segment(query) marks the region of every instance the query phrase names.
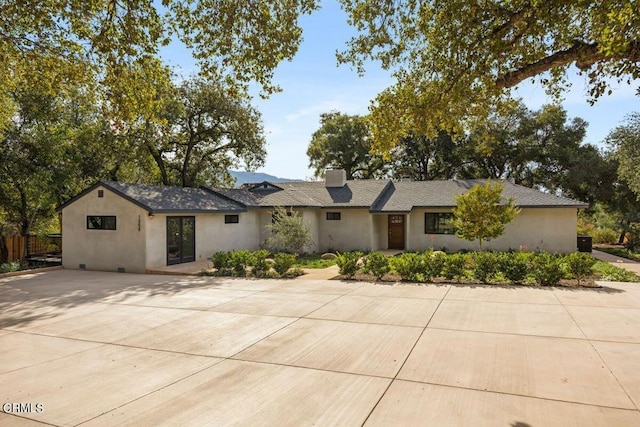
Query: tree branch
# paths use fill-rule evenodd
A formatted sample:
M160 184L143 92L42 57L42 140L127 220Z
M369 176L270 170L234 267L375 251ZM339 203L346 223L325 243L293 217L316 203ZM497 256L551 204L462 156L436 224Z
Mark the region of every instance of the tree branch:
M573 62L580 70L584 71L591 68L596 62L626 59L636 62L640 62L640 41L636 41L630 42L627 48L623 51L614 55L608 55L600 50L598 43L587 43L575 41L573 46L565 50L559 51L536 62L527 65L498 77L496 80L496 87L501 89L512 87L525 80L550 70L551 69L569 64Z

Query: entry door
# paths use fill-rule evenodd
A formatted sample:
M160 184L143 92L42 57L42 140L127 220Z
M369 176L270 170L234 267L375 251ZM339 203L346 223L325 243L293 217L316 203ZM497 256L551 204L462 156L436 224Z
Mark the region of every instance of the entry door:
M388 215L388 249L404 249L405 244L404 239L404 215Z
M195 261L195 217L191 216L178 216L176 217L167 217L167 265L189 262Z

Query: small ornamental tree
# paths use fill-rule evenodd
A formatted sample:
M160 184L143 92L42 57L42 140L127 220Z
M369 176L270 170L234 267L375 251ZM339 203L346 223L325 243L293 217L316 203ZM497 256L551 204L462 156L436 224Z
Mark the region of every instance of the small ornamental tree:
M489 179L485 185L477 184L465 193L456 197L456 206L453 210L454 217L453 224L456 230L456 236L469 241L479 240L479 250L483 251L483 242L489 241L502 235L506 224L512 221L521 210L515 206L513 198L510 198L504 203L501 195L505 185L500 181L493 184Z
M283 207L276 207L273 213L273 222L266 226L267 231L271 233L271 237L268 238L267 243L270 247L276 250L287 250L297 254L301 253L305 245L313 243L309 227L304 224L303 218L299 216L297 212L293 211L289 214Z

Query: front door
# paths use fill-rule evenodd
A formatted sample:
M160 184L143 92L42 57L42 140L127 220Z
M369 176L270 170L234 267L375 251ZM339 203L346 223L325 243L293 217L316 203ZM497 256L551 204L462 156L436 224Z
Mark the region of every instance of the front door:
M189 262L195 261L195 217L191 216L177 216L175 217L167 217L167 265Z
M388 249L404 249L405 244L404 239L404 215L388 215Z

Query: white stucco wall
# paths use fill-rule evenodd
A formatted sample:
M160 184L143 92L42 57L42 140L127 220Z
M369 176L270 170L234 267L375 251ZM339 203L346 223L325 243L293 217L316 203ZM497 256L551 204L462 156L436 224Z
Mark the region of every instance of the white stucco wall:
M484 248L503 251L511 249L532 251L537 250L565 253L577 251L577 210L573 208L524 208L514 220L506 226L504 235L492 241L483 243ZM424 234L424 213L429 212L443 212L443 210L427 209L420 209L412 212L409 227L410 238L408 250L425 250L430 248L439 249L444 248L448 251L456 251L462 249L469 249L474 250L478 248L478 243L460 239L454 235Z
M119 268L124 268L126 272L134 272L143 273L145 269L145 237L147 212L141 208L103 187L98 187L64 208L62 212L63 266L70 269L78 269L80 264L86 264L86 269L93 270L116 271ZM86 229L87 215L103 215L116 216L116 230L100 230ZM104 197L98 198L98 190L104 190Z
M388 214L372 214L373 225L372 229L373 243L373 250L386 250L388 246Z
M356 250L368 250L373 249L376 245L373 230L373 217L368 209L325 209L321 211L319 219L319 251L335 250L339 251ZM341 212L341 220L326 220L326 212Z
M313 253L319 251L319 223L321 212L319 209L304 209L298 212L302 216L304 224L310 229L311 236L313 243L304 246L304 251L308 253Z
M200 260L208 258L215 252L241 249L256 250L259 246L259 222L260 216L257 210L239 214L239 224L225 224L225 213L214 213L184 214L183 216L194 216L196 229L195 260ZM166 249L167 245L166 236L167 216L181 216L177 214L157 214L148 220L147 251L147 268L166 266Z

